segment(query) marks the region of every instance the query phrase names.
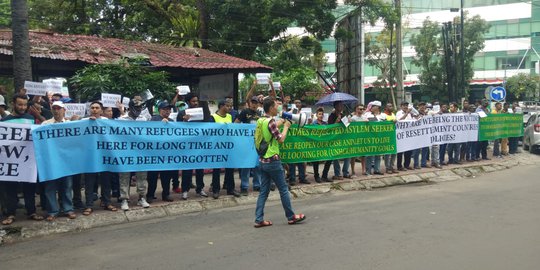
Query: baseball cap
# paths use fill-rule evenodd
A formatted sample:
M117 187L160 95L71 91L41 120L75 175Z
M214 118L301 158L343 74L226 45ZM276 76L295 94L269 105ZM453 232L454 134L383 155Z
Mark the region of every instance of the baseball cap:
M158 104L158 109L162 109L171 108L174 106L170 104L166 101L163 101Z
M51 107L57 106L63 108L65 108L65 106L63 102L61 101L57 101L53 102L53 103Z
M372 104L372 106L376 106L381 107L382 105L383 104L379 101L374 101L370 104Z
M254 102L259 103L259 98L257 96L253 96L251 99L251 102Z
M5 98L1 95L0 96L0 106L6 106L5 102Z

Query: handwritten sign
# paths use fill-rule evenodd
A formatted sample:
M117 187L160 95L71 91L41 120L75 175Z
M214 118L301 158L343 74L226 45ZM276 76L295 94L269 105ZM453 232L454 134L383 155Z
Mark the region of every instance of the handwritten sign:
M112 94L102 93L101 96L101 100L104 107L109 107L113 108L116 107L116 103L121 101L121 95L116 94Z
M26 93L29 95L44 96L46 96L47 91L48 87L46 84L38 82L26 81L25 80L24 87L27 91Z
M65 106L66 111L65 116L67 118L69 118L73 116L74 115L76 115L82 118L85 116L86 112L86 104L82 103L66 103Z

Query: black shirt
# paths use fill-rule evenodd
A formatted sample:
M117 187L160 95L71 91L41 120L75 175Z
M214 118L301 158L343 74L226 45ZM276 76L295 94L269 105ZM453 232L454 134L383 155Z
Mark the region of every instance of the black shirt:
M243 109L237 118L241 123L256 123L256 122L260 117L258 111L254 110L250 109L252 108Z

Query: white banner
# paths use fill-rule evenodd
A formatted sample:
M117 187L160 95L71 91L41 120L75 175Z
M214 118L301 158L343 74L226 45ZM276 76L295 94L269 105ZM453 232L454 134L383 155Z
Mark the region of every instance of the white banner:
M65 116L66 118L70 118L74 115L77 115L82 118L85 116L86 110L86 104L84 103L67 103L63 105L65 105L66 113L65 111Z
M454 114L446 114L424 117L418 120L406 121L400 121L396 123L396 131L397 151L398 153L439 144L456 143L461 143L471 141L477 141L478 137L479 122L479 118L477 114L459 113Z
M31 125L27 124L19 124L3 122L0 122L0 181L31 182L36 182L37 178L37 171L34 153L34 147L31 134Z
M28 81L25 81L24 86L24 87L26 90L26 94L29 95L46 96L48 85L44 83Z

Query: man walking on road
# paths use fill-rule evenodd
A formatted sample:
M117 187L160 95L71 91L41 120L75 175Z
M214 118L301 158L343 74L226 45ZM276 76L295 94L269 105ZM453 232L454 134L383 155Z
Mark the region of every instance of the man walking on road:
M278 112L278 106L272 98L264 99L263 106L266 116L257 121L263 121L262 126L262 132L264 141L268 142L268 148L265 154L260 157L260 163L262 175L260 192L257 202L255 215L256 215L254 227L258 228L272 225L272 221L264 220L264 207L269 193L271 181L275 183L279 191L282 204L289 225L292 225L305 220L306 216L302 214L295 214L291 204L290 197L287 185L285 181L285 176L282 164L280 160L279 151L279 143L283 143L287 135L291 123L283 119L276 122L274 118ZM284 125L282 133L279 132L278 127Z

